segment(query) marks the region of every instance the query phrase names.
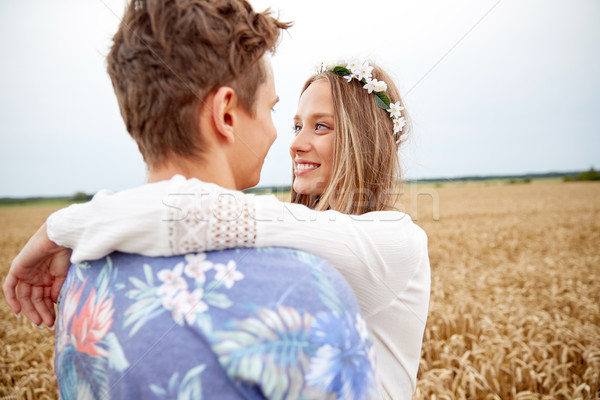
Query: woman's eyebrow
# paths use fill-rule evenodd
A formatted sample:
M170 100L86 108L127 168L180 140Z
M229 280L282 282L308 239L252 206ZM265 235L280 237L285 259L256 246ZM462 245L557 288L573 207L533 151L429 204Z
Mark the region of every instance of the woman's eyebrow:
M326 118L330 118L332 119L335 117L331 114L329 113L314 113L316 114L311 114L310 117L314 119ZM301 119L299 115L297 114L296 114L293 119L296 120L297 120Z

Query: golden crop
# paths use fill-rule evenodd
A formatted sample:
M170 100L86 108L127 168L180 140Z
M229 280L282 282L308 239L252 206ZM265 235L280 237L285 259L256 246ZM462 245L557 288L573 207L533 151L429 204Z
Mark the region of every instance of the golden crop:
M419 212L417 222L428 233L432 276L432 291L429 317L423 345L416 399L600 399L600 183L587 183L535 182L531 184L486 186L482 184L430 189L433 198L439 197L439 221L433 221L431 198L419 195L419 207L407 210Z
M400 203L427 232L432 270L432 294L415 399L599 399L600 392L600 183L534 182L530 184L507 185L493 184L452 184L437 188L408 187ZM35 328L25 318L15 319L3 299L0 304L2 346L0 352L0 399L57 399L52 362L54 341L53 332ZM0 208L0 278L2 282L12 259L50 212L57 208L48 207Z

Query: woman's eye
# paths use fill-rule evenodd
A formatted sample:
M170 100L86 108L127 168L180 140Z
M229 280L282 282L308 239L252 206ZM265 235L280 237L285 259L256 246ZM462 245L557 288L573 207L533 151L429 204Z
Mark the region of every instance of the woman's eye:
M320 130L327 130L330 128L326 125L321 123L317 123L316 125L316 129L317 131Z
M296 135L302 130L302 126L298 124L295 124L293 127L293 131Z

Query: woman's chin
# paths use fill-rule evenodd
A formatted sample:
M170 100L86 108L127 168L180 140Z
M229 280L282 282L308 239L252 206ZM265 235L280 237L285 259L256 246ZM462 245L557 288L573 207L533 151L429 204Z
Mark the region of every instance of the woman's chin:
M299 194L306 195L314 196L322 194L324 190L324 184L317 182L307 182L300 177L296 177L294 181L293 188L295 192Z

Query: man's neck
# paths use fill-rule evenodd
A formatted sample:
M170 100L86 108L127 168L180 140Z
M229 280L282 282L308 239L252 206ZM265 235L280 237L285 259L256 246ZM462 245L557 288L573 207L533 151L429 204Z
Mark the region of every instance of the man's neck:
M229 189L237 189L234 178L226 159L214 154L205 156L200 160L196 159L194 160L177 158L163 162L159 165L149 166L147 181L149 183L167 180L178 174L183 176L188 179L195 178L205 182L213 183Z

